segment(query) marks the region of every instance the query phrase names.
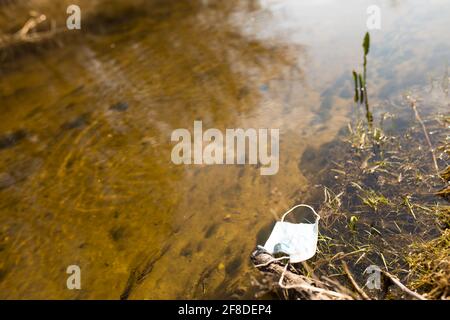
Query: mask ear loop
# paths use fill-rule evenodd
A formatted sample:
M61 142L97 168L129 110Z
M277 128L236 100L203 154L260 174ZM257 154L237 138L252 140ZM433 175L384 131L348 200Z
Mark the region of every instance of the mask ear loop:
M304 204L300 204L293 207L283 214L282 219L281 217L281 222L284 222L285 217L294 210L299 207L306 207L310 209L315 214L316 218L315 224L316 223L319 221L320 217L320 215L316 212L314 208L308 205ZM281 288L285 289L289 289L290 287L284 284L283 283L284 278L286 273L287 272L290 261L288 261L285 266L281 275L278 283Z
M320 215L316 212L314 208L308 205L304 204L300 204L293 207L283 214L282 219L281 217L281 222L284 222L285 217L291 212L295 209L299 207L306 207L313 211L316 217L316 222L320 219Z

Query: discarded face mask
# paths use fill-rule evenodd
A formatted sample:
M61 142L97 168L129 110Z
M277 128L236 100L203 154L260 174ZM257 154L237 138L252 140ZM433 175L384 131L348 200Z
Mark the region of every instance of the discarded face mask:
M301 204L293 207L282 216L281 221L277 222L276 223L269 238L265 244L264 249L273 255L277 253L283 253L289 255L290 261L292 263L298 263L309 259L315 255L317 247L318 235L318 225L320 217L312 207L308 205ZM297 223L284 222L285 217L291 212L298 207L306 207L312 210L316 217L315 223Z

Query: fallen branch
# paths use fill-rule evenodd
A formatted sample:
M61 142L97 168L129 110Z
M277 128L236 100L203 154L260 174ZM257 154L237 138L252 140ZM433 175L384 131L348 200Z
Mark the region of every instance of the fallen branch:
M333 290L331 283L326 283L322 281L297 274L288 270L288 264L283 266L280 262L271 255L263 250L257 249L251 256L253 263L262 271L279 276L278 284L280 288L288 290L289 289L296 290L303 298L312 299L328 299L351 300L355 299L351 295Z
M283 284L283 281L286 276L288 264L287 263L280 278L278 283L280 287L287 290L290 289L301 289L305 290L310 291L328 296L339 299L346 300L352 299L352 298L340 293L318 287L313 286L309 284L300 277L296 279L295 278L297 275L293 274L290 275L290 278L294 278L289 282L294 282L294 284L288 285Z
M349 269L348 268L347 264L343 261L342 260L342 264L345 272L351 283L355 289L361 296L364 300L371 300L369 296L362 290L356 282Z
M393 275L392 275L386 271L382 270L382 273L390 280L392 284L396 285L399 289L411 296L419 300L427 300L426 298L419 294L409 289L404 285L402 284L398 278Z
M47 21L47 17L42 14L36 14L28 19L21 29L15 33L11 35L0 35L0 49L2 49L24 43L30 43L42 41L50 38L56 34L56 26L54 21L51 22L50 30L37 32L34 30L42 23Z

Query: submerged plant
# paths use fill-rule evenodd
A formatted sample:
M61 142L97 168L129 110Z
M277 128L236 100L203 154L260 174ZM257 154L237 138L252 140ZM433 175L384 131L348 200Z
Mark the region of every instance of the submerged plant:
M349 229L354 232L355 230L356 232L356 224L358 221L359 220L358 217L354 216L351 216L350 218L349 225Z
M367 86L367 56L369 52L370 48L370 35L368 31L364 37L363 44L364 55L363 60L363 73L357 73L354 69L352 73L353 75L354 84L355 88L354 101L359 104L364 104L366 111L366 116L368 123L371 128L373 120L373 116L370 111L368 99Z

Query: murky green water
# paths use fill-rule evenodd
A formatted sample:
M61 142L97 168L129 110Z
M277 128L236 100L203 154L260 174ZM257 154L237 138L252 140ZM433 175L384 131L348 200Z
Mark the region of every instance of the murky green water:
M366 8L372 1L236 1L225 2L211 1L148 1L144 8L132 11L127 18L103 22L101 29L91 20L86 31L60 39L61 44L5 60L0 67L0 298L23 298L136 299L253 297L250 277L253 273L248 257L257 242L258 235L274 218L307 195L311 187L299 164L305 149L329 143L347 122L354 107L351 70L361 65L361 42L366 29ZM449 27L450 2L444 1L393 1L377 1L382 10L382 30L373 31L368 73L372 106L397 99L407 90L419 91L425 99L439 101L442 111L450 106L442 85L450 55ZM280 128L280 169L276 176L261 176L257 166L175 166L171 161L171 132L178 127L192 130L194 120L202 120L204 128ZM67 290L65 269L72 264L80 265L82 275L82 290Z

